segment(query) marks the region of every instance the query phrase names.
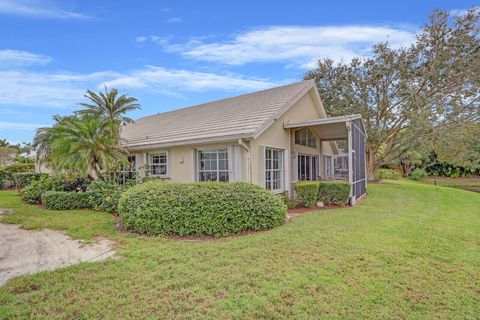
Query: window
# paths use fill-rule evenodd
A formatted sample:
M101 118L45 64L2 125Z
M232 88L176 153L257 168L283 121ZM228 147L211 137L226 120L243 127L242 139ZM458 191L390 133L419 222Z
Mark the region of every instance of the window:
M228 149L213 149L211 150L204 150L198 151L198 164L197 168L198 174L198 181L215 181L228 182L230 177L229 168L229 164Z
M332 162L332 156L324 156L324 170L325 178L331 177L333 176L332 167L333 169Z
M136 156L134 155L130 155L132 156L127 156L127 164L125 164L122 168L121 172L120 183L124 184L125 182L133 180L136 178Z
M317 148L317 140L313 132L308 128L301 128L303 129L296 130L295 133L295 144L300 145L301 145L313 148Z
M265 148L265 188L271 190L282 190L283 188L284 177L283 172L283 163L284 151L280 149Z
M318 173L317 158L316 156L306 155L298 155L298 180L303 181L313 181L317 180Z
M153 176L166 176L167 174L167 153L165 152L159 152L161 153L148 154L148 162L150 169L150 174Z

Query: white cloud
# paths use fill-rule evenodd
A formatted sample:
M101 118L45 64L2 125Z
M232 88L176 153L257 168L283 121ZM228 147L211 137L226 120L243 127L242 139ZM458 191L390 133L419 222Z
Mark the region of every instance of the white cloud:
M50 125L45 124L38 124L26 123L8 122L0 121L0 131L13 130L24 130L29 131L42 127L46 127Z
M92 18L81 13L65 10L57 6L52 0L48 1L32 0L0 0L0 13L17 15L26 16L47 18L60 19L87 19Z
M199 92L213 90L220 90L234 92L241 92L264 89L276 84L263 79L249 78L235 74L220 74L173 69L151 66L125 73L107 71L84 74L80 74L60 72L35 72L16 70L0 71L0 107L4 106L10 110L15 106L37 108L76 108L78 102L84 101L83 95L86 89L102 89L104 85L111 87L138 89L165 95L180 95L187 92Z
M168 23L172 23L171 24L175 23L179 23L183 22L183 19L178 17L173 17L168 19L164 22Z
M193 92L213 90L235 91L260 90L273 86L276 84L263 79L247 78L243 76L234 74L220 74L201 72L196 72L187 70L169 69L161 67L151 66L147 66L143 69L134 71L128 74L103 83L109 87L143 88L152 90L163 93L175 94L181 92Z
M140 36L136 38L136 42L139 44L143 44L148 41L152 42L159 45L166 45L168 44L171 37L167 36L159 36L152 35L148 36Z
M0 68L7 67L32 66L30 65L44 65L54 60L50 57L38 54L31 53L26 51L18 50L4 49L6 50L0 50Z
M17 71L0 71L0 105L11 106L41 107L56 108L75 107L76 103L82 100L85 90L92 87L92 83L96 85L108 79L112 79L120 75L114 72L99 72L87 74L55 73Z
M207 42L197 39L181 44L175 44L162 42L158 43L168 51L179 53L187 57L199 60L222 63L232 65L240 65L255 62L282 62L309 67L316 59L329 57L335 60L349 60L355 57L365 57L369 55L372 45L387 40L394 48L410 44L414 40L415 34L410 28L404 27L374 26L270 26L234 35L230 40L217 42Z

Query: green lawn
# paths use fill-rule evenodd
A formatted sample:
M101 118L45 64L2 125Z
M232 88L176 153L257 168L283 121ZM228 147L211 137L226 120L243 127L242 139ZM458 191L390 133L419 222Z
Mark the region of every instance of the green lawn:
M480 178L476 177L469 177L471 178L465 177L454 178L442 177L429 177L424 180L425 184L426 183L434 185L453 187L476 192L480 192Z
M128 235L115 231L113 219L108 215L86 211L60 213L23 205L13 192L0 192L0 207L15 208L15 212L7 221L22 224L29 228L47 227L65 229L71 236L86 238L104 236L115 240L122 258L101 263L85 263L56 271L13 279L0 290L0 318L61 318L90 319L155 318L282 319L344 318L433 319L478 319L480 314L480 194L451 188L438 187L401 180L399 185L370 185L368 197L357 207L308 213L297 217L290 223L272 230L240 237L203 241L184 241Z

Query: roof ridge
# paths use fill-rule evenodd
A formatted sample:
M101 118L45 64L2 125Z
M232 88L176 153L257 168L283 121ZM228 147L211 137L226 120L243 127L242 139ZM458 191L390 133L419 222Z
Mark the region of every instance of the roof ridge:
M250 95L259 94L272 90L275 90L291 86L297 85L301 83L306 83L315 81L312 79L308 79L310 80L304 80L293 83L283 85L269 88L261 90L243 94L231 97L224 98L201 103L199 104L189 106L158 113L150 115L145 116L138 119L136 121L153 117L164 115L169 113L176 112L182 110L186 110L194 108L203 106L208 104L221 102L246 96Z

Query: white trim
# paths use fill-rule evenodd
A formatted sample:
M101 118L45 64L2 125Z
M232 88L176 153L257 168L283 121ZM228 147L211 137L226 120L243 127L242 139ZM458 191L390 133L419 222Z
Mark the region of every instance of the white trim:
M231 146L218 146L220 147L200 148L196 149L196 156L195 163L196 167L195 172L196 180L200 182L200 171L198 165L198 159L199 161L198 153L201 152L209 152L216 151L217 159L217 163L216 168L217 177L216 181L220 181L219 178L219 173L222 172L227 172L228 174L228 181L225 182L231 182L235 181L234 178L233 170L232 165L232 150ZM218 151L220 150L226 150L227 154L227 158L228 168L227 170L220 170L219 168L219 164ZM202 170L205 171L211 171L213 172L215 170Z
M276 147L265 146L261 146L261 167L264 168L260 172L262 183L262 187L263 187L275 194L285 192L286 188L286 175L285 156L287 149L280 148ZM266 188L266 182L265 177L266 169L265 165L266 159L266 153L267 149L279 151L283 152L283 156L279 157L279 161L281 161L281 166L282 166L279 170L281 174L280 177L280 189L270 189Z
M196 165L197 167L197 150L194 148L193 147L191 151L192 153L192 162L191 166L192 182L197 182Z
M149 153L146 153L146 164L151 168L150 157L151 155L155 155L163 153L165 154L166 163L164 164L156 164L159 165L165 165L166 167L166 172L164 175L160 174L152 174L151 170L150 171L150 176L152 177L165 179L166 178L170 178L170 165L171 167L169 151L165 150L160 150L158 151L153 152Z
M333 117L319 119L315 119L296 122L288 123L284 124L284 128L299 128L317 125L330 124L332 124L346 122L358 119L361 119L361 115L357 114L353 115L349 115L345 116Z

